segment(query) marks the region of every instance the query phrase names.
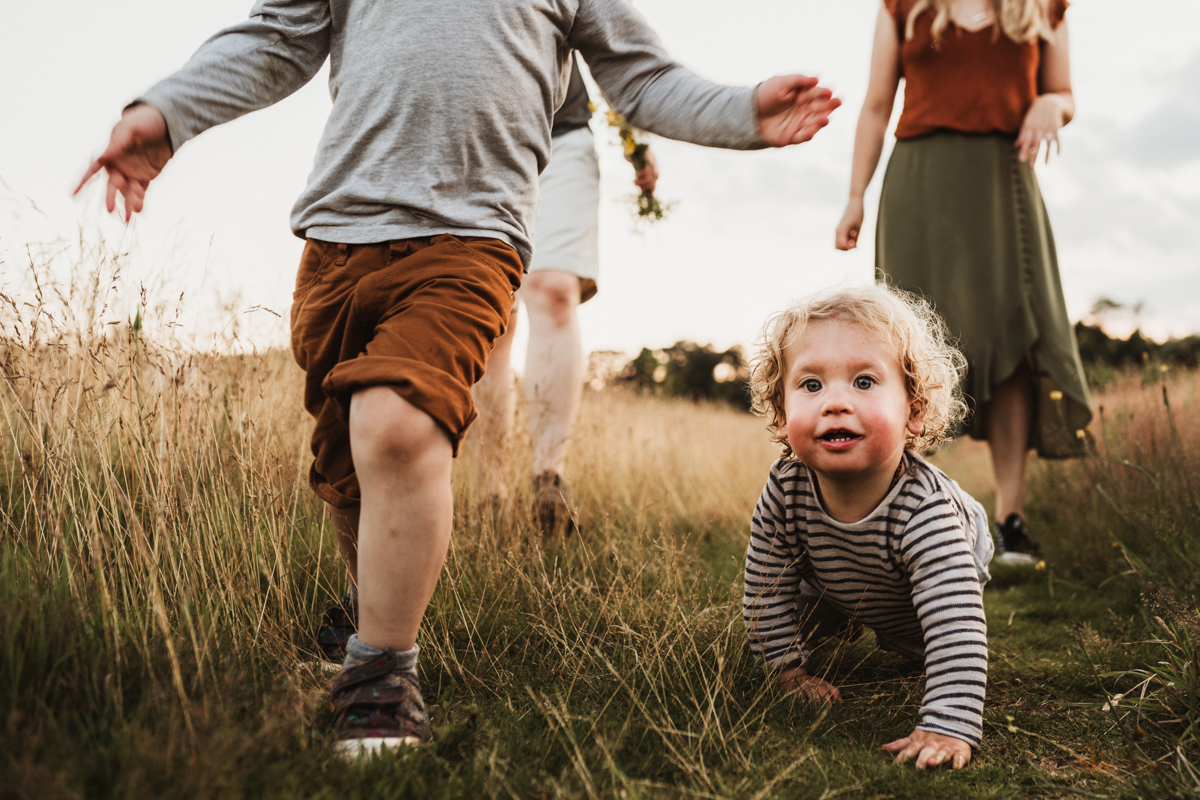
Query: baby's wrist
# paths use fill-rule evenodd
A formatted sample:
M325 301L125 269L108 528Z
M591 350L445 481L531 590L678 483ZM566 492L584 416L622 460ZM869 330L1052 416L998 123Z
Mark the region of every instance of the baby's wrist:
M796 682L809 676L802 664L798 664L781 670L775 675L778 682L786 687Z
M962 736L942 731L935 731L926 729L919 723L914 730L914 735L918 733L924 734L927 736L935 736L953 740L961 743L973 751L979 747L978 744Z

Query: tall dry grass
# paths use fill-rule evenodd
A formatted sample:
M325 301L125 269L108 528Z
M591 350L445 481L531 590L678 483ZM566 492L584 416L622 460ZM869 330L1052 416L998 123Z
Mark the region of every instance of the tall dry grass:
M140 297L130 316L113 313L121 283L114 260L106 276L64 288L35 271L26 295L2 297L0 489L0 612L7 621L0 639L0 673L11 711L6 743L33 742L21 780L36 782L45 765L86 752L87 771L105 771L101 740L129 760L131 750L168 772L185 763L200 795L229 780L245 753L327 748L322 676L303 665L320 608L344 589L346 579L326 531L324 509L306 488L308 422L301 407L301 375L286 353L200 351L157 322L170 315ZM775 704L746 653L740 622L739 559L748 519L773 455L759 420L725 409L608 393L587 395L571 463L584 534L564 544L533 537L523 508L528 446L518 444L507 464L515 494L502 531L478 515L470 444L455 471L457 521L449 560L423 629L424 673L445 749L478 725L469 703L503 703L533 728L517 726L513 743L548 752L549 776L509 775L497 764L478 767L501 786L536 785L586 795L671 783L717 793L721 764L748 770L758 722ZM656 754L642 776L619 777L612 760L647 747ZM772 771L746 784L771 781ZM152 791L135 782L123 790Z
M1141 574L1147 581L1193 596L1200 587L1200 425L1200 372L1166 370L1150 374L1129 373L1097 395L1097 412L1090 429L1092 435L1087 458L1070 462L1034 461L1030 476L1030 514L1045 531L1043 538L1064 573L1084 580L1123 571Z
M242 352L227 340L204 350L176 336L172 313L137 292L123 295L118 259L103 257L101 269L57 285L36 269L22 295L0 296L0 620L0 691L5 698L0 740L6 774L0 796L337 796L820 797L842 792L927 797L931 784L889 767L871 748L909 732L920 701L920 676L899 670L862 643L838 679L852 699L829 725L821 711L780 698L748 654L740 620L740 576L749 516L775 455L760 419L725 409L610 392L586 394L569 467L581 513L582 535L565 543L532 536L525 508L530 457L521 419L506 470L513 496L501 525L480 513L471 439L455 468L455 529L448 561L422 631L422 675L439 735L438 746L362 770L336 762L329 750L324 676L304 661L321 607L345 590L345 575L328 534L325 510L306 487L308 422L301 408L301 375L286 352ZM1196 376L1167 376L1173 419L1165 416L1160 389L1125 381L1103 395L1095 456L1088 461L1036 466L1031 473L1031 510L1062 575L1095 584L1134 566L1178 594L1195 585L1186 569L1173 569L1194 518ZM1010 772L987 762L976 776L936 778L939 794L968 797L1009 786ZM1151 687L1162 702L1155 718L1180 711L1164 683Z
M320 515L299 478L306 421L297 407L298 376L282 354L239 356L197 351L174 339L170 326L158 325L158 336L148 336L146 320L162 313L137 294L131 318L118 316L122 285L115 257L101 270L63 285L35 267L23 295L1 295L0 510L4 663L13 712L35 723L29 735L46 735L47 710L82 706L102 730L130 713L178 717L188 738L196 737L196 711L225 690L230 663L259 661L292 645L296 619L307 618L329 592L325 580L331 562L320 529Z

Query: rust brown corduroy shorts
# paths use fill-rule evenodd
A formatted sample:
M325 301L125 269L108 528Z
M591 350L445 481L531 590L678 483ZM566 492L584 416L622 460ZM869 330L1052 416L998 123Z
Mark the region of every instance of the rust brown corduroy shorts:
M499 240L440 236L361 245L308 240L300 265L291 314L291 346L297 362L305 371L305 408L315 417L310 485L323 500L338 508L353 507L361 497L352 457L348 423L351 396L357 389L385 385L433 418L447 434L457 455L459 442L476 415L470 389L482 375L496 338L503 332L523 272L516 250Z

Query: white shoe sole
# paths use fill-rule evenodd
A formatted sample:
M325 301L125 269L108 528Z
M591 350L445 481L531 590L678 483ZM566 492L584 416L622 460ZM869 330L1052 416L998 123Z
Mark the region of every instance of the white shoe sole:
M385 750L393 751L406 746L415 746L423 744L418 737L407 736L403 737L369 738L341 740L334 743L334 750L337 755L345 760L354 760L377 755Z
M341 672L343 668L342 664L329 661L319 658L302 658L297 659L293 665L298 669L310 669L317 668L322 672L328 674L336 674Z
M1013 565L1036 566L1040 559L1030 554L1009 552L996 555L994 560L1000 563Z

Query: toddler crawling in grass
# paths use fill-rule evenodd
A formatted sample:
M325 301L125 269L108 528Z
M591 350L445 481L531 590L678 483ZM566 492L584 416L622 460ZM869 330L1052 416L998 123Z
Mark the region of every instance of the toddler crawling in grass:
M927 688L913 733L883 746L901 762L916 757L916 767L964 766L980 743L988 657L982 590L993 548L984 509L952 480L920 456L940 444L965 410L956 388L965 360L946 340L943 324L924 300L880 286L841 289L800 302L769 320L752 366L751 385L756 409L765 415L784 456L775 463L754 514L746 562L743 613L750 644L783 689L813 700L839 702L839 689L805 670L810 644L827 636L847 636L865 625L874 631L878 647L924 663Z

